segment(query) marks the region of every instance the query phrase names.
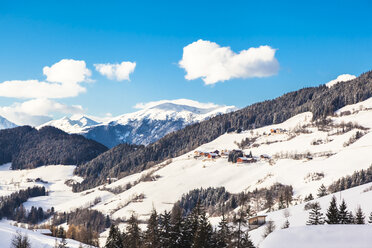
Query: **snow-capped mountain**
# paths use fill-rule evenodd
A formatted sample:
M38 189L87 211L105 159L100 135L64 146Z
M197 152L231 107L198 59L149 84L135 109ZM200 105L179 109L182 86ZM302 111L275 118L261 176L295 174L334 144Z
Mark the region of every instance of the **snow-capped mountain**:
M83 133L85 128L99 124L99 122L97 122L85 116L72 116L71 118L67 117L63 117L63 118L57 120L53 120L46 123L42 124L39 128L46 126L53 126L62 130L68 133Z
M17 125L11 122L5 118L1 116L0 117L0 130L2 129L6 129L10 128L17 127Z
M54 120L44 124L42 126L50 125L58 128L70 133L78 133L83 135L88 138L95 140L109 147L112 147L120 143L144 144L145 145L154 142L171 132L179 130L188 125L205 120L219 114L222 114L237 110L235 106L222 106L209 103L200 103L195 101L184 99L166 100L137 105L140 110L135 112L122 115L101 123L92 120L84 116L77 119L73 119L65 117L59 120Z

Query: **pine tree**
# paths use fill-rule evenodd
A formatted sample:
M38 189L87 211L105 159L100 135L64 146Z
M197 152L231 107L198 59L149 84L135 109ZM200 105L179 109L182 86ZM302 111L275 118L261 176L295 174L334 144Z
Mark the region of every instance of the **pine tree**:
M312 207L309 213L309 219L307 223L307 225L320 225L324 224L324 218L322 213L320 212L321 208L318 202L316 202L312 204Z
M115 225L111 225L109 233L109 235L106 241L105 248L123 248L123 242L120 231L119 230Z
M182 247L182 239L183 235L181 235L187 232L181 228L183 228L183 226L182 209L177 205L175 205L172 210L171 215L171 231L170 235L171 239L171 243L172 247Z
M218 226L217 237L217 243L216 247L220 248L224 248L227 247L231 239L231 235L230 228L226 219L225 216L224 212L223 211L221 220Z
M327 195L327 190L325 186L324 185L323 183L318 190L318 194L317 195L318 197L322 197L326 195Z
M266 200L265 207L268 208L268 212L270 212L272 209L273 203L274 205L272 193L270 190L267 190L266 193L266 198L265 196Z
M326 223L329 224L338 224L339 222L339 211L337 207L337 204L335 196L333 196L326 214Z
M365 224L365 216L360 206L358 206L355 216L355 224Z
M354 224L355 223L355 219L353 214L352 211L349 211L348 216L348 223L350 224Z
M193 248L206 248L213 247L212 242L213 229L212 228L204 211L200 212L198 227L194 237L194 241L192 247Z
M138 225L138 221L136 217L135 217L133 213L132 215L128 222L127 228L127 232L124 244L127 244L123 246L125 247L138 248L139 248L141 244L141 232Z
M233 233L234 239L233 237L234 245L235 247L240 248L241 248L241 244L243 235L243 230L246 226L247 225L246 210L245 212L242 205L239 210L237 215L234 216L234 218L233 222L235 226L235 229Z
M263 238L265 238L271 233L275 230L276 226L275 227L274 221L267 221L266 225L265 226L264 235L263 233Z
M155 248L160 247L159 236L158 223L159 225L157 211L154 209L153 210L148 221L147 228L147 229L144 236L144 247L147 248Z
M338 213L339 224L350 224L350 219L349 221L347 206L343 198L342 202L339 207L339 215Z
M171 242L171 216L170 212L165 211L164 213L160 215L159 222L159 235L160 233L159 239L160 245L162 248L166 248L171 247L172 243Z
M284 200L283 195L280 195L279 200L278 209L281 210L279 209L284 209L285 208L284 204Z
M255 248L255 247L251 239L250 238L248 231L246 231L243 236L241 244L241 248Z
M372 211L369 216L368 224L369 222L371 225L372 221Z

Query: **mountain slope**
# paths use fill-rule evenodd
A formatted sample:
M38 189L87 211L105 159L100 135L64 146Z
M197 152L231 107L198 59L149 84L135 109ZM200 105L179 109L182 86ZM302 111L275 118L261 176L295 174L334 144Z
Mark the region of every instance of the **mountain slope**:
M90 139L95 140L109 147L113 147L121 143L140 144L147 145L156 141L169 133L182 129L188 125L208 119L219 114L227 113L238 109L233 106L220 106L212 104L204 104L189 100L183 99L177 100L166 100L155 102L142 106L142 109L136 112L122 115L101 123L96 122L86 117L82 117L77 119L70 119L66 117L43 124L42 126L50 125L70 133L79 133Z
M13 128L17 126L17 125L9 121L5 118L0 116L0 130L3 129Z
M341 84L337 84L330 88L324 85L318 87L306 88L286 94L273 100L257 103L237 111L222 115L216 116L208 120L198 123L190 125L179 131L171 133L154 143L130 153L119 163L112 165L108 164L103 156L99 156L91 161L78 167L75 173L86 178L80 185L75 185L75 190L82 190L96 186L103 182L107 176L115 177L119 175L123 176L141 171L167 159L179 156L215 139L227 132L246 130L282 122L300 113L307 112L312 112L313 119L323 118L348 104L354 104L367 99L372 96L372 70L353 80ZM109 155L120 151L120 149L106 151Z
M105 146L94 141L84 138L83 136L74 134L70 135L54 127L44 127L38 130L28 126L19 127L10 129L0 130L0 164L12 162L12 168L15 169L34 168L42 165L55 164L63 164L74 165L86 162L94 158L108 149Z

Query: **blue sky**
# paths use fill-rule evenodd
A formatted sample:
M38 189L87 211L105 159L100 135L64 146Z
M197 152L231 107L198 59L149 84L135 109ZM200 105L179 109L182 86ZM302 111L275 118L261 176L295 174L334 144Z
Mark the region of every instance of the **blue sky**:
M289 91L325 83L344 73L357 75L372 69L372 30L371 1L309 1L305 3L298 1L267 1L260 3L256 1L32 1L0 1L0 83L15 80L47 80L42 70L46 66L50 67L63 59L85 61L87 68L91 71L90 82L78 83L87 90L73 97L63 97L52 100L65 106L80 105L85 113L96 116L104 116L107 112L116 115L134 111L133 106L138 103L168 99L185 98L205 102L243 107L255 102L273 98ZM200 78L189 80L185 79L186 69L180 68L179 63L183 55L183 48L201 39L215 43L222 47L230 47L233 52L238 53L243 50L266 45L275 50L275 58L280 68L272 75L261 77L237 77L208 85ZM118 81L109 79L96 71L93 64L120 63L124 61L136 62L136 66L129 80ZM0 96L0 104L2 108L11 107L34 98ZM68 110L60 112L54 108L41 111L39 115L47 115L57 118L63 115L68 115ZM30 114L38 115L36 106Z

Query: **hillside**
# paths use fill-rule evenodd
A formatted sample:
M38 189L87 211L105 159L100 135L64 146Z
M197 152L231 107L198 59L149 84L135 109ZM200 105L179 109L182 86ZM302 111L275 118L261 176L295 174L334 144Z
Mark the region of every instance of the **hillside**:
M306 88L286 94L275 99L255 104L231 113L216 116L208 120L188 126L180 131L171 133L154 143L130 153L118 163L113 165L102 156L80 166L75 172L86 179L79 185L75 185L75 190L79 191L97 186L104 181L106 177L121 177L141 171L167 159L176 157L186 153L204 144L212 141L227 132L247 130L273 124L280 123L298 114L311 111L313 120L320 119L332 114L337 110L347 105L354 104L367 99L372 96L372 71L360 75L358 78L349 81L337 84L329 88L324 85L318 87ZM106 152L113 157L113 153L120 152L120 149L112 150Z
M230 112L238 109L233 106L221 106L213 104L207 104L185 99L179 99L177 100L165 100L146 104L138 111L114 117L104 122L97 122L85 116L75 117L70 118L66 117L59 120L54 120L44 124L39 127L48 126L53 126L70 133L77 133L103 144L110 148L122 143L136 144L141 145L147 145L156 141L163 137L167 134L181 129L191 124L206 120L214 116Z
M37 130L28 126L23 126L10 129L0 130L0 164L12 162L12 168L15 169L34 168L42 165L55 164L64 164L71 165L81 164L94 158L108 149L104 146L94 141L87 139L80 135L70 135L60 130L53 127L45 127L39 130Z

